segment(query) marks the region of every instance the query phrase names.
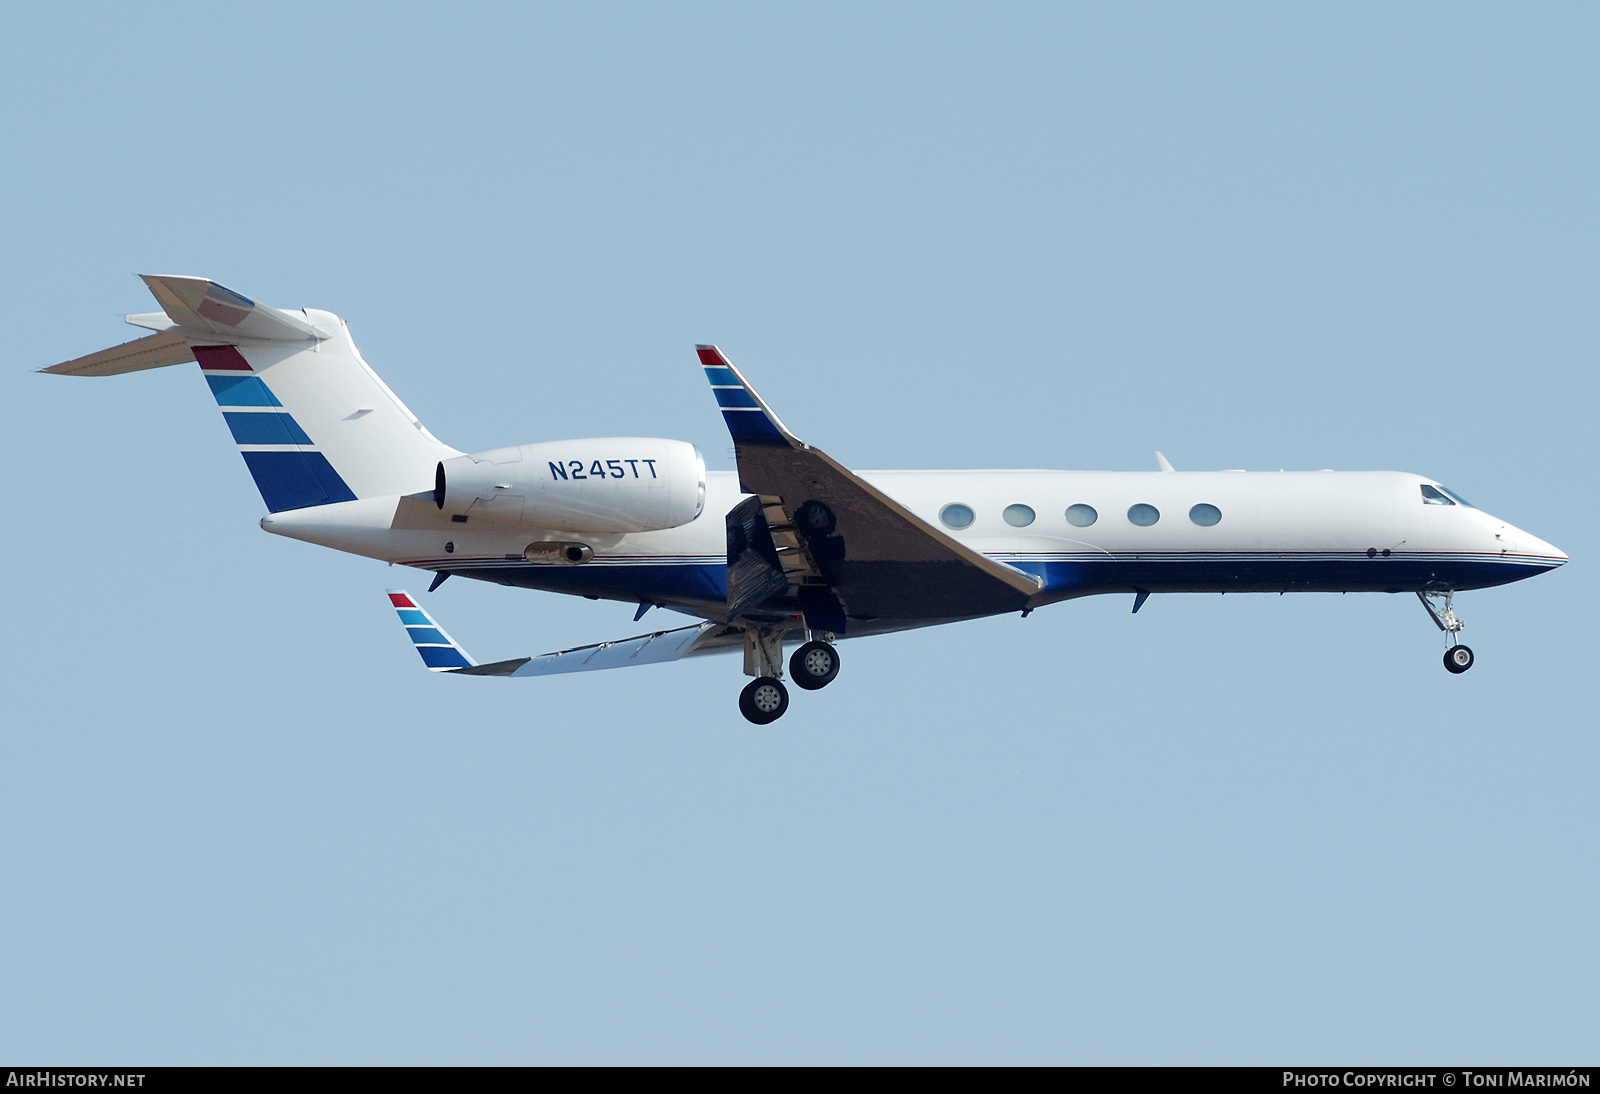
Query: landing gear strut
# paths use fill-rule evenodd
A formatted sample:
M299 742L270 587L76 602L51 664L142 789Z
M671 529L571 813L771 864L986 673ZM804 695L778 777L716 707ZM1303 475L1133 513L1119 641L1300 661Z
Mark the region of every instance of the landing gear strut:
M757 725L768 725L786 713L789 703L789 694L783 682L783 647L784 629L780 626L759 626L752 623L744 625L744 673L755 678L740 692L739 709L746 719ZM833 633L807 630L805 634L807 641L795 650L788 664L795 684L804 690L813 691L824 687L837 677L840 665L838 653L832 642Z
M755 679L744 688L740 694L739 709L746 719L757 725L766 725L775 721L786 712L789 702L788 692L782 681L782 658L783 630L777 627L746 626L745 631L744 672Z
M1453 674L1461 674L1471 668L1475 661L1475 657L1471 649L1457 641L1456 636L1465 625L1454 613L1452 605L1453 590L1445 589L1420 591L1416 594L1439 630L1445 634L1448 645L1443 658L1444 667ZM1435 600L1442 601L1442 607L1435 607Z

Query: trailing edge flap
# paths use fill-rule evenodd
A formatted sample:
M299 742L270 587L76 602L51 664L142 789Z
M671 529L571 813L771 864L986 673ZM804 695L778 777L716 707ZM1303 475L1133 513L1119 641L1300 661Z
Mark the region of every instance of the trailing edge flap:
M805 540L808 553L825 580L843 600L848 615L859 618L960 618L1021 610L1041 587L1034 577L981 555L928 523L821 451L806 445L792 435L717 346L696 347L734 441L741 489L750 494L781 497L783 510Z
M670 662L698 654L743 649L743 630L708 622L691 626L608 642L597 643L530 657L454 669L455 674L520 677L541 676L629 667Z
M725 516L727 552L726 582L727 592L727 619L731 622L773 597L781 596L788 591L788 578L779 560L772 534L765 518L761 497L749 497L729 511Z
M48 374L79 376L109 376L195 361L195 357L186 339L178 334L169 332L155 334L40 370Z
M326 337L304 319L290 312L260 304L207 279L172 275L140 275L173 324L192 337L228 342L238 339L275 342L296 342L321 339ZM147 316L133 316L130 320L147 321Z
M479 664L404 590L388 590L389 599L415 648L430 671L482 676L541 676L669 662L693 655L743 647L743 631L709 622L610 642L592 644L535 656Z

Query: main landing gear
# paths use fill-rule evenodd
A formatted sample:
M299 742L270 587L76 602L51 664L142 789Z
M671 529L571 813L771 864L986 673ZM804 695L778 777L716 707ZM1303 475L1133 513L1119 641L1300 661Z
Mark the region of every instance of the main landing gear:
M1452 605L1453 591L1448 589L1420 591L1416 594L1439 630L1445 634L1448 645L1443 657L1444 667L1453 674L1463 674L1474 665L1475 657L1471 649L1457 641L1456 636L1465 625L1454 613ZM1442 601L1441 606L1436 607L1435 601Z
M806 690L818 690L828 685L837 677L840 666L839 656L834 646L824 641L812 640L799 647L791 657L789 664L790 672L796 685Z
M756 678L741 691L739 702L740 711L748 721L758 725L770 724L782 716L789 707L789 693L782 680L782 654L783 632L780 628L747 627L745 631L745 673ZM813 691L824 687L837 677L841 663L836 649L829 641L810 639L795 651L789 662L789 669L795 684L804 690Z
M789 703L788 691L779 679L763 676L749 683L741 692L739 700L739 709L746 719L757 725L766 725L776 720L786 712Z

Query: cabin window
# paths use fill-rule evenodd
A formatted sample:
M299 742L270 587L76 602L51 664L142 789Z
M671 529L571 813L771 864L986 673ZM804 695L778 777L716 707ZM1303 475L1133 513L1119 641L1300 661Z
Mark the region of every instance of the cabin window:
M1219 507L1206 503L1200 503L1192 507L1189 512L1189 517L1193 524L1204 527L1214 526L1220 522L1222 515Z
M953 529L965 529L973 523L975 518L974 512L971 507L960 503L953 503L942 508L939 515L942 523Z
M1068 523L1075 527L1083 528L1091 526L1095 523L1098 517L1097 511L1091 506L1079 503L1068 507L1065 513Z
M1036 514L1032 508L1023 504L1013 504L1006 507L1003 512L1003 517L1007 524L1019 528L1029 526L1034 522Z
M1147 527L1156 524L1160 518L1159 510L1153 506L1142 502L1131 506L1127 513L1128 520L1136 526Z
M1420 487L1424 504L1433 505L1452 506L1456 503L1437 487L1425 484Z

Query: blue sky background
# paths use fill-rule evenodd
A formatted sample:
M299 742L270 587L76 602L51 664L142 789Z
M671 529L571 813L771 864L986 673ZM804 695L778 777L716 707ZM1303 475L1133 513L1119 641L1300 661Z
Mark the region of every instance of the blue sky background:
M11 328L0 376L0 455L6 474L0 821L0 1059L83 1063L820 1062L1593 1063L1600 1038L1600 745L1594 713L1600 100L1600 15L1592 5L917 5L229 6L64 4L11 11L0 47L0 272ZM1479 665L1450 677L1436 630L1410 596L1155 597L1136 618L1124 596L844 646L841 679L763 730L736 714L737 659L523 683L438 678L421 671L382 594L427 578L260 533L260 500L192 366L91 382L30 371L135 336L119 316L154 309L137 272L207 275L264 302L345 315L366 357L437 435L465 451L584 434L682 436L726 468L731 452L691 346L718 341L799 434L854 467L1152 468L1159 447L1181 468L1391 468L1428 474L1573 555L1559 573L1458 600ZM634 634L629 608L452 581L426 603L481 658Z

